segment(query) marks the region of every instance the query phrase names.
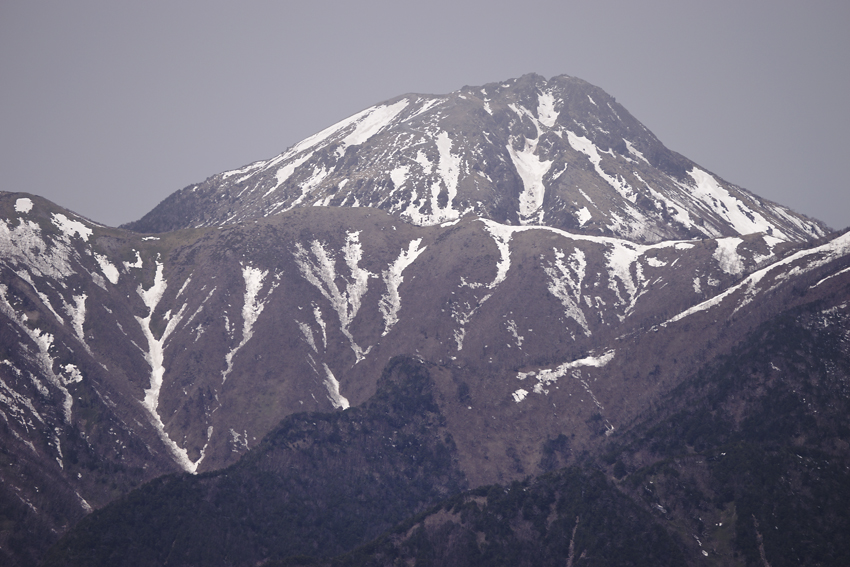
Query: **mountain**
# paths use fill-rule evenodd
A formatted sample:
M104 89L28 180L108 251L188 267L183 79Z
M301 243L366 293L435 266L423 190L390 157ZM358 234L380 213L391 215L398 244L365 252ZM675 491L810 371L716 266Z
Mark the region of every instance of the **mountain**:
M278 214L301 206L376 207L415 225L430 226L472 215L511 225L538 225L650 243L665 240L733 236L761 232L786 240L802 240L826 234L825 226L723 181L682 156L668 149L609 94L579 79L561 75L550 80L531 74L512 81L465 88L445 96L407 94L371 107L308 138L275 157L220 174L174 193L141 219L125 227L140 232L162 232L183 228L225 225Z
M789 490L811 494L811 475L829 460L831 486L847 486L846 468L847 284L850 277L850 237L725 182L663 146L607 94L575 78L531 76L439 97L407 95L364 111L274 157L178 191L139 221L121 229L101 226L32 194L0 193L0 455L0 556L10 565L35 565L64 533L51 556L56 564L197 564L245 564L309 554L317 561L362 561L420 553L455 553L427 534L455 533L442 509L483 502L479 487L515 485L558 502L578 478L607 496L586 504L587 524L565 508L553 534L572 532L577 546L610 560L623 541L588 539L587 525L639 525L649 513L652 539L691 565L711 543L714 564L752 556L754 541L762 542L773 565L784 542L738 516L735 535L693 521L704 502L743 510L765 525L768 510L750 504L755 495L775 501L713 465L691 466L697 459L762 451L741 466L758 475L769 462L792 477ZM515 514L529 507L517 499L500 515L513 521L484 528L462 522L461 540L475 536L479 553L488 553L489 529L539 547L550 532L531 537ZM379 538L381 532L419 512L425 517L418 540ZM826 505L820 493L799 501L799 519ZM702 501L657 471L700 488ZM842 526L847 514L833 506L831 526ZM767 432L752 421L786 424ZM827 549L804 541L796 552ZM210 520L190 525L201 508ZM752 369L744 378L734 375L738 365Z

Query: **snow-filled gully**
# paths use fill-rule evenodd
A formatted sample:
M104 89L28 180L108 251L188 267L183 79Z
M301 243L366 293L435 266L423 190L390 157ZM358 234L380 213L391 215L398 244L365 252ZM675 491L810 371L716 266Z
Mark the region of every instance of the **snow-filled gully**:
M242 273L245 284L245 291L242 312L243 323L241 341L225 355L226 367L222 372L222 384L233 370L233 359L237 352L242 349L253 336L253 327L265 307L271 294L279 284L278 274L261 301L259 297L264 285L264 281L268 274L268 270L263 270L249 266L242 266Z
M371 348L363 349L356 343L349 329L351 323L359 311L362 299L368 288L368 280L376 275L358 266L362 256L362 249L359 239L359 231L347 233L346 242L342 250L342 254L351 275L344 288L340 289L336 282L337 277L334 258L324 244L317 240L312 241L309 251L297 242L294 255L298 266L304 278L309 282L327 299L338 316L340 323L340 330L348 340L358 363L362 360Z
M164 268L162 263L157 259L156 264L156 273L153 285L147 290L143 289L141 285L137 288L137 292L150 311L146 317L135 317L147 341L147 351L143 351L144 357L151 369L150 380L150 388L146 389L142 405L148 411L152 424L161 439L171 452L174 459L186 472L195 473L204 457L204 449L196 461L191 460L186 449L178 445L169 437L158 411L159 398L165 372L164 361L164 350L166 342L182 318L186 308L186 303L182 306L177 314L170 316L161 337L157 340L153 334L151 327L152 317L168 285L163 274Z
M480 219L484 224L487 231L493 239L500 253L500 258L496 266L496 274L493 280L488 284L467 282L461 277L461 287L472 289L475 296L471 301L459 301L453 304L451 315L458 326L453 332L453 337L457 346L458 352L462 350L466 332L466 326L473 316L492 295L492 291L485 290L494 290L506 279L510 266L510 242L514 227L504 225L485 219Z
M382 297L378 305L384 319L384 330L381 336L386 336L390 330L398 321L398 314L401 307L401 300L398 289L403 281L403 271L414 262L419 255L426 249L420 246L422 238L410 241L407 251L403 249L395 261L382 272L382 278L388 290Z
M359 266L363 253L359 237L360 231L347 233L346 241L339 254L348 269L349 277L337 274L336 265L337 259L328 244L315 240L310 243L309 250L297 242L294 254L299 270L304 278L315 287L330 304L337 316L341 333L348 339L350 347L355 355L355 364L361 362L371 350L371 346L364 349L358 345L349 328L361 308L363 298L368 290L369 279L380 277ZM404 280L403 273L419 256L425 249L420 238L409 242L406 249L402 248L397 258L379 275L386 286L386 291L379 300L378 307L384 322L384 328L381 336L386 336L398 321L398 316L401 306L399 287ZM340 393L340 385L327 363L319 363L309 354L308 361L316 374L322 379L327 391L328 398L334 407L347 410L350 402ZM321 350L312 327L307 322L295 321L312 352L318 356L324 355L327 348L327 331L321 309L313 302L313 314L321 334L322 346ZM336 283L340 276L346 281L343 287Z

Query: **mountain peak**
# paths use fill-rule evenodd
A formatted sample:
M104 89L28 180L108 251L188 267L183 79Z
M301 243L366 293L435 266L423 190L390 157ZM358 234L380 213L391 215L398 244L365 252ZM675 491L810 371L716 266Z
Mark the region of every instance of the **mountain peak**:
M468 213L507 224L548 226L574 232L623 238L638 242L731 236L763 231L785 240L800 241L826 234L826 227L726 182L666 147L608 93L578 78L562 75L547 79L534 73L478 87L467 86L447 95L406 94L370 107L299 142L278 156L224 172L176 192L141 219L125 226L138 232L161 232L180 228L218 226L281 213L300 206L372 207L382 209L414 225L428 226L455 221Z

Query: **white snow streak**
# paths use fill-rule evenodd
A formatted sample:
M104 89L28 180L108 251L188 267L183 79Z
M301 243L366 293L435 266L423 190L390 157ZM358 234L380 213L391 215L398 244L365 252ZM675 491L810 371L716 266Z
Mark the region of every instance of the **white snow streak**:
M497 265L497 273L495 279L486 287L493 289L505 280L511 264L510 257L510 249L509 244L515 228L492 221L488 219L480 219L484 223L486 229L493 238L500 252L500 259Z
M452 141L447 132L443 131L437 136L436 143L439 154L439 159L437 170L447 191L448 196L445 209L440 207L438 197L441 191L440 183L434 183L431 190L432 194L431 204L432 208L432 224L438 223L459 218L459 212L452 208L452 204L457 194L457 188L460 171L461 157L451 154Z
M568 130L567 132L569 144L576 150L587 155L589 159L594 166L596 172L601 177L625 199L630 203L634 203L637 198L637 193L623 180L615 178L607 174L601 167L601 159L598 149L592 141L585 137L579 136ZM629 211L635 213L636 218L640 216L636 211Z
M303 140L281 155L267 162L259 163L267 170L282 161L286 163L275 172L276 184L264 193L263 198L267 197L276 190L291 177L297 168L313 156L314 151L336 134L353 126L351 130L339 143L336 154L341 156L347 147L362 144L390 123L409 103L404 99L392 105L371 107L341 121ZM312 178L302 186L302 200L329 172L319 175L320 170L314 170Z
M367 291L369 278L376 276L358 265L362 257L362 250L359 240L360 231L348 233L346 243L341 251L352 277L347 281L344 289L340 289L336 282L337 278L334 259L324 245L317 240L313 240L309 253L300 243L296 244L295 258L302 275L329 301L339 317L341 331L349 340L358 362L363 359L371 347L365 351L357 345L348 328L359 310L362 298Z
M178 313L169 318L165 329L159 339L155 338L150 324L155 310L168 286L163 274L163 264L157 259L156 263L157 269L153 285L148 290L144 290L141 285L137 288L137 292L150 311L145 318L135 317L148 342L148 350L143 354L151 369L150 388L146 389L142 404L150 415L152 424L155 428L164 444L170 449L175 460L186 472L195 473L203 457L194 462L189 459L187 450L177 445L168 435L163 422L158 413L158 404L165 371L164 362L164 349L165 343L181 319L186 306L185 303Z
M590 356L570 362L562 364L553 369L542 369L538 371L527 372L519 372L516 378L522 381L529 377L533 377L538 381L533 387L533 392L539 394L548 394L547 387L556 382L560 378L566 375L568 371L585 367L603 367L609 363L615 356L615 350L610 350L598 357ZM515 402L518 403L524 399L527 393L524 389L520 389L512 394ZM589 391L588 385L583 381L584 388ZM594 396L594 401L601 409L601 406Z
M845 269L830 275L818 281L818 282L811 286L811 290L812 289L819 286L826 281L834 277L840 276L841 275L850 272L850 268L845 268Z
M519 215L521 224L542 223L544 213L542 209L545 193L545 187L542 179L552 166L553 161L544 161L535 155L538 139L533 140L525 139L525 145L522 151L515 151L512 145L508 143L507 150L522 181L524 189L519 197Z
M325 362L323 366L326 374L325 385L328 391L328 398L336 409L347 410L350 406L349 401L343 396L341 394L339 388L341 386Z
M263 301L258 301L259 294L262 289L264 280L268 274L268 270L263 270L249 266L242 266L242 272L246 288L243 301L242 316L243 321L242 336L240 343L225 356L227 367L222 374L222 384L233 369L233 357L253 337L253 327L264 308L272 291L277 287L277 282L272 284Z
M312 176L299 185L301 191L301 195L287 207L286 211L297 206L321 183L324 178L328 176L330 172L324 167L314 167Z
M408 104L408 99L403 99L389 106L379 106L369 109L365 115L358 121L354 131L347 135L341 142L343 150L349 146L358 145L362 144L368 140L391 122Z
M581 293L581 287L585 274L586 262L584 253L580 249L575 249L572 255L564 262L565 254L560 250L554 249L556 259L554 263L544 267L544 271L551 278L546 288L563 304L565 315L576 321L582 328L586 336L592 335L583 312L580 307Z
M407 250L402 250L398 257L388 268L382 272L382 277L387 287L387 293L383 295L379 303L379 307L384 319L384 330L381 336L386 336L390 330L398 321L398 315L401 305L401 300L398 289L403 280L402 272L424 251L426 247L419 248L422 238L410 242Z
M321 330L322 334L323 348L327 349L327 340L326 325L323 319L322 313L319 307L320 306L313 304L314 309L313 311L314 317Z
M313 349L314 352L318 353L318 351L314 338L312 330L308 324L297 321L295 321L309 346Z
M263 198L267 197L276 190L291 177L295 170L299 166L309 159L312 155L311 153L307 153L290 162L278 169L275 175L277 183L263 195Z
M636 149L629 140L624 140L628 150L631 154L635 156L649 165L651 165L641 152Z
M87 351L91 353L90 349L85 340L83 327L85 319L86 310L85 303L88 295L84 293L80 295L72 295L73 305L63 302L65 310L68 315L71 319L71 325L75 335Z

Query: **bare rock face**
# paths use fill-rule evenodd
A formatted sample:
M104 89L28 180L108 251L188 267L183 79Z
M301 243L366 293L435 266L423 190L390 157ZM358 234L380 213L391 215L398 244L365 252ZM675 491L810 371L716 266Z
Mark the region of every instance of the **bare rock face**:
M803 306L836 318L847 312L849 235L825 235L825 226L728 184L666 148L607 94L577 78L529 76L437 97L407 95L376 106L307 139L275 158L221 174L177 192L127 230L100 226L33 195L0 193L0 433L4 463L0 498L9 530L0 530L0 550L11 564L33 564L44 550L36 541L53 541L89 512L165 473L203 473L234 466L286 418L305 412L338 413L363 406L379 391L379 376L399 354L429 365L441 436L452 449L452 487L511 482L594 458L653 416L681 385L774 318ZM630 467L645 463L643 453L630 457Z

